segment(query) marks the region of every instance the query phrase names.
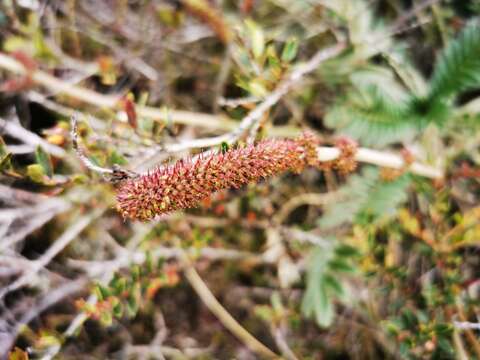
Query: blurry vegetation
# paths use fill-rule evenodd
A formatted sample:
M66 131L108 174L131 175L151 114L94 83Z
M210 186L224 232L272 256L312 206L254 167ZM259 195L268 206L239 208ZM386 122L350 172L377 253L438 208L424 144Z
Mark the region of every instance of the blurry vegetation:
M2 0L0 7L0 356L11 359L249 359L279 356L288 359L480 359L480 24L480 1L334 0L284 0L80 1ZM146 223L125 220L117 213L112 168L116 166L142 173L153 167L209 149L221 151L266 137L294 137L307 128L316 132L327 147L343 136L356 140L360 147L399 155L405 165L392 168L360 163L354 175L308 169L301 174L284 174L243 188L215 193L197 209L174 213ZM88 159L89 169L73 150L70 120L77 113L79 147ZM441 170L442 178L430 179L414 173L413 161Z

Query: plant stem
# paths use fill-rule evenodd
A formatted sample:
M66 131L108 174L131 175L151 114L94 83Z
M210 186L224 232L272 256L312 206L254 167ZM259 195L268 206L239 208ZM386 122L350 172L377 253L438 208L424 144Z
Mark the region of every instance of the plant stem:
M186 253L182 251L182 260L185 267L184 272L187 279L197 294L205 305L218 319L231 333L241 341L250 349L260 355L267 358L278 358L280 357L260 342L235 320L225 308L220 303L215 297L195 269L192 263ZM177 247L181 249L180 241L178 241L179 245Z

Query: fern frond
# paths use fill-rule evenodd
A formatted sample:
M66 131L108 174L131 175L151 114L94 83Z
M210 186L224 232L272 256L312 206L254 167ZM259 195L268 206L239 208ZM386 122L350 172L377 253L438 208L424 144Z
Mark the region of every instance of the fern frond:
M409 109L404 101L396 101L376 86L369 86L364 89L351 94L347 99L334 106L325 118L325 125L329 127L338 129L341 134L347 135L357 140L361 143L367 146L381 147L394 142L411 139L415 133L414 121L409 121L410 118Z
M476 23L472 22L465 27L460 34L457 39L452 41L443 52L435 67L434 73L432 77L429 94L428 98L433 101L438 98L449 98L463 91L477 87L480 87L480 26Z
M375 219L385 216L391 216L399 204L406 200L407 195L406 190L411 180L409 175L405 174L393 181L389 182L383 181L380 177L380 173L377 168L369 167L364 169L361 175L355 175L351 176L347 184L342 188L341 192L343 201L337 202L326 208L326 212L320 220L319 225L324 228L331 228L349 222L353 222L358 216L365 215L371 216Z
M428 124L433 123L440 125L444 125L452 113L453 108L450 102L438 97L439 98L419 97L412 97L408 104L410 115L410 121L420 130L424 129Z
M312 251L308 262L306 288L302 302L301 308L302 312L305 316L314 318L319 326L323 327L327 327L331 325L335 317L334 301L349 302L350 297L347 283L342 278L342 274L352 274L357 272L357 268L355 267L354 260L358 253L356 249L346 245L339 244L335 238L329 238L330 247L315 247Z

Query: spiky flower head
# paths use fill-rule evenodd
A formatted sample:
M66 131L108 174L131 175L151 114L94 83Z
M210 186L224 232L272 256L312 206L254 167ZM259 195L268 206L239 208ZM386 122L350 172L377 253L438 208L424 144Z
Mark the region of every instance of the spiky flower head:
M118 208L124 217L146 221L162 214L177 210L195 207L203 200L218 190L230 188L237 188L250 182L254 182L287 170L300 172L307 164L311 164L312 146L311 139L306 135L298 139L292 140L267 140L241 148L230 149L224 152L214 153L186 160L182 159L173 164L160 167L146 174L133 179L128 179L120 184L117 192Z

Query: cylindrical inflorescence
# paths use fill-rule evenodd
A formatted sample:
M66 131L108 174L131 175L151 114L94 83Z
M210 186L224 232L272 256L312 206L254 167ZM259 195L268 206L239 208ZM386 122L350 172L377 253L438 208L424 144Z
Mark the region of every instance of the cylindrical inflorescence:
M117 193L118 208L123 216L144 221L152 219L156 216L177 210L195 207L204 199L219 190L229 188L237 188L245 184L288 170L299 172L308 164L312 164L307 136L294 140L266 140L254 145L234 149L186 160L180 160L173 164L160 167L145 175L132 179L127 180L120 184Z

